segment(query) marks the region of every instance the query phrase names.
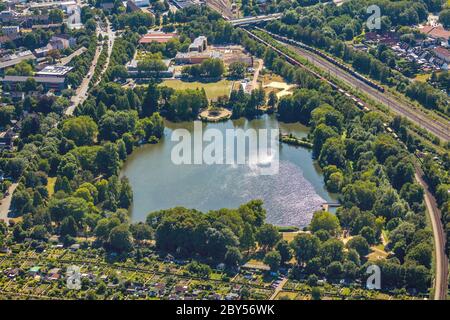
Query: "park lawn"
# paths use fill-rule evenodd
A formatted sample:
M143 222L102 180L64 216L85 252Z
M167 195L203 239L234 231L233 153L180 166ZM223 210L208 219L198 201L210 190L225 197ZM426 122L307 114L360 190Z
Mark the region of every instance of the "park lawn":
M286 299L286 298L290 300L295 300L298 295L298 292L291 292L285 291L281 291L276 295L275 300L282 300L283 298Z
M381 293L377 293L375 297L376 300L390 300L393 298L389 295L384 293L379 292Z
M267 266L260 260L255 259L251 259L246 263L250 265L261 266Z
M286 242L291 242L295 237L296 236L301 232L298 231L294 231L296 232L282 232L282 236L283 240L288 241Z
M169 87L177 90L192 89L197 89L204 88L208 99L211 100L215 100L221 96L229 96L231 89L233 85L233 81L226 80L224 79L217 82L206 83L198 82L199 81L191 82L186 82L178 79L176 80L165 80L159 85Z
M271 73L268 73L264 74L260 74L259 79L263 86L268 84L272 82L279 82L284 83L286 82L284 78L276 74Z
M372 252L368 254L367 259L368 257L368 260L373 262L382 259L386 259L389 254L384 250L384 245L380 245L376 246L372 246L371 249Z
M384 229L382 231L382 235L384 239L384 240L386 244L389 240L388 235L388 231Z
M14 222L15 223L19 223L23 221L23 217L21 216L19 217L14 217L9 219L9 220Z
M427 81L431 76L431 74L418 74L415 78L416 81L423 83L427 82Z
M56 181L57 178L55 177L48 177L47 190L50 198L54 193L54 189Z
M212 274L211 272L210 279L213 280L221 280L223 275L222 273L217 273L213 272Z

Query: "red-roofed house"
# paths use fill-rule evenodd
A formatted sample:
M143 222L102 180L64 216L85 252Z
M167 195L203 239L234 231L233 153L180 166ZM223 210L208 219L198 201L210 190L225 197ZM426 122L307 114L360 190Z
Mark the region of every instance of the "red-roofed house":
M174 38L176 38L179 36L175 33L169 33L155 32L153 33L149 33L141 37L142 38L138 41L142 44L148 43L155 42L161 43L165 43Z
M450 37L450 31L449 31L445 29L441 26L424 26L420 28L419 29L420 32L426 34L431 37L436 39L440 39L444 40L449 41Z
M447 63L450 63L450 51L447 49L442 47L438 47L433 50L433 51L435 55L439 58L443 60Z

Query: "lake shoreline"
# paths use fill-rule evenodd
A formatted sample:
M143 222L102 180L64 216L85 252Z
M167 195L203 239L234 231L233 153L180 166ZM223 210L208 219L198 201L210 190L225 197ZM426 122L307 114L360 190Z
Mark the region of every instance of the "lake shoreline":
M308 225L314 211L319 210L323 203L337 200L335 196L325 189L322 172L312 157L311 149L280 143L280 165L279 174L272 176L258 176L254 170L245 166L210 165L212 166L186 165L177 166L170 163L170 154L174 143L170 137L173 130L181 128L193 131L193 122L175 123L167 122L164 138L157 144L141 146L134 151L123 165L120 175L127 176L133 189L134 199L130 212L133 221L144 221L149 212L180 206L205 211L226 208L235 208L252 199L262 199L267 212L267 222L280 226L293 226L302 228ZM306 138L309 132L307 127L297 124L287 124L279 122L273 115L264 115L257 119L249 120L241 118L218 123L203 123L203 129L212 128L221 130L241 128L246 129L251 128L258 129L279 127L280 131L300 138Z

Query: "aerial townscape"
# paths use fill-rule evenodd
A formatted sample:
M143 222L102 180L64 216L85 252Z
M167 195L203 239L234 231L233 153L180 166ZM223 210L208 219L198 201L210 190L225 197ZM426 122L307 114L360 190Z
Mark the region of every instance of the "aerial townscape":
M448 296L450 221L450 0L0 0L0 300L446 300ZM262 150L252 149L251 134L237 141L237 147L249 141L247 165L218 161L210 164L203 155L198 163L197 145L183 151L184 159L193 155L194 164L173 160L180 132L194 136L201 127L204 144L232 132L277 130L277 172L261 175L261 165L275 162L274 158L253 160ZM230 153L228 140L219 146ZM223 153L215 149L215 159Z

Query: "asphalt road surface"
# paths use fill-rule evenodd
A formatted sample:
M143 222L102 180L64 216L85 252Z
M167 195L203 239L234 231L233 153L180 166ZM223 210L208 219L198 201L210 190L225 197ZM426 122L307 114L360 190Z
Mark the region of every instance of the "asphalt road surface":
M113 47L116 36L114 31L112 31L111 25L108 19L107 20L107 29L105 33L103 30L101 32L103 37L107 36L108 38L108 43L107 41L108 46L107 53L107 58L102 70L101 71L99 78L95 84L93 85L95 86L99 84L105 71L106 71L109 65Z
M10 208L12 197L13 194L18 184L19 183L13 183L9 188L8 190L9 194L4 198L0 200L0 220L7 221L9 220L8 215Z
M65 115L72 116L75 110L78 105L83 103L87 97L87 93L89 88L89 85L94 73L96 64L101 53L102 47L97 45L94 58L88 72L76 90L75 95L71 99L71 104L65 111Z
M65 114L69 116L73 115L74 111L78 105L83 103L86 99L88 95L89 85L94 74L97 63L102 50L102 46L97 46L93 61L87 74L82 81L80 85L77 89L75 94L71 100L71 105L65 110ZM102 30L98 24L97 31L97 38L100 33L103 37L108 36L108 54L106 62L102 70L101 74L103 75L109 63L115 38L115 32L112 31L111 26L109 21L107 19L107 30L105 31Z

